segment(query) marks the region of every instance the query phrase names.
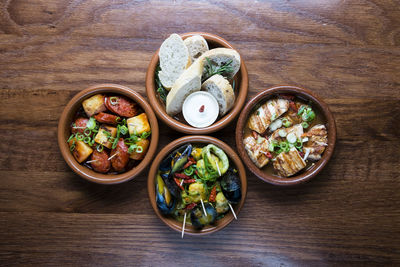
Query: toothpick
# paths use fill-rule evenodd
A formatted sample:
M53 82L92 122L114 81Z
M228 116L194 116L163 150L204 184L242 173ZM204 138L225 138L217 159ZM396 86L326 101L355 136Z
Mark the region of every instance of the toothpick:
M202 198L201 201L202 206L205 216L208 216L206 211Z
M75 126L71 128L75 129L85 129L87 127L83 127Z
M235 219L236 220L237 220L237 216L236 215L233 208L229 202L228 204L229 206Z
M219 174L220 177L221 175L221 173L219 167L218 162L216 162L217 169Z
M90 163L98 161L99 160L89 160L91 161L87 161L86 163Z
M182 239L184 236L185 226L187 213L185 211L184 218L182 229Z
M112 155L112 156L107 159L110 160L118 154L120 153L118 152Z
M184 181L184 179L182 179L180 184L182 187L182 185Z

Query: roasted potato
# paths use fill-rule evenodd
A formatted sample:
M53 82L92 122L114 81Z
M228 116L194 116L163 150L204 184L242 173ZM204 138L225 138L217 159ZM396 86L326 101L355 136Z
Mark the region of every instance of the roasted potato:
M87 99L82 102L82 105L88 117L90 117L96 114L101 112L106 111L106 107L104 103L104 96L100 94L97 94Z
M142 152L138 153L137 151L136 153L136 149L130 154L130 158L136 160L140 160L144 158L147 152L150 142L148 139L139 139L137 143L135 144L142 147Z
M145 132L149 132L151 130L147 117L148 116L144 113L142 113L134 117L128 119L127 122L130 135L139 135Z
M101 125L99 130L95 138L95 142L104 146L110 149L111 149L112 145L113 144L109 141L110 137L116 138L115 137L117 132L117 128L104 125ZM105 133L108 132L109 134Z
M70 149L71 147L71 146L75 145L74 150L73 148L72 153L76 160L80 163L81 163L84 161L92 154L93 150L91 147L82 141L80 141L75 138L71 139L69 142Z

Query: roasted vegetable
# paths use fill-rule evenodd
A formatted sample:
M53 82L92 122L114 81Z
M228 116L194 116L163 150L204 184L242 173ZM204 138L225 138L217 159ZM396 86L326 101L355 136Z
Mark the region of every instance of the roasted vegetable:
M92 154L93 150L90 146L86 144L82 141L78 140L75 138L74 138L69 141L70 150L71 150L73 155L78 162L81 163L84 161Z
M150 132L151 130L148 120L147 115L144 113L142 113L134 117L127 119L127 122L130 136L131 135L140 135L146 132Z
M104 146L110 149L112 148L112 143L110 140L111 138L115 138L117 131L118 130L114 127L106 126L107 125L102 125L99 130L95 138L95 142Z
M82 105L88 117L90 117L98 113L106 111L106 108L104 102L104 96L100 94L97 94L87 99L82 102Z

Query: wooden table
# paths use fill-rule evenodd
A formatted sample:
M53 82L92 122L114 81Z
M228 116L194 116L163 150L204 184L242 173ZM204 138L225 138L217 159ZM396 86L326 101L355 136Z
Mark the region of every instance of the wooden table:
M134 265L241 266L268 265L272 266L349 264L366 265L400 264L400 5L399 1L342 1L335 0L313 1L173 1L112 1L2 0L0 7L0 265L98 265L121 266ZM153 53L171 32L203 31L217 34L230 41L240 52L248 67L250 83L249 99L258 92L273 85L287 84L305 87L317 93L328 103L336 118L338 133L336 150L328 166L313 180L299 187L281 188L264 183L248 172L248 195L239 219L220 232L203 238L186 236L183 240L156 217L149 203L146 186L147 170L131 182L113 186L102 186L84 181L69 169L60 154L56 137L58 119L66 103L79 91L93 84L110 82L125 85L145 95L144 83L147 66ZM160 123L161 134L159 148L182 135ZM213 135L234 147L233 125Z

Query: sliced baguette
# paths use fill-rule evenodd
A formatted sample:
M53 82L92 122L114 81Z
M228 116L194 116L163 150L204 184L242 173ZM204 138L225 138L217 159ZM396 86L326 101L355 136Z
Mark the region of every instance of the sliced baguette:
M204 58L208 58L213 65L219 66L232 60L231 66L232 66L233 71L230 73L228 78L233 78L233 76L237 73L240 68L241 61L239 53L236 50L227 48L216 48L208 51L203 54L200 58L205 61L204 66L207 64L207 60ZM205 73L205 69L204 68L203 73L204 74Z
M235 101L235 97L233 89L231 85L228 80L221 75L217 74L211 77L205 81L202 85L201 89L210 93L215 97L218 103L219 107L219 115L223 116L231 109Z
M184 40L184 44L187 46L192 63L204 53L209 50L208 44L207 42L202 36L198 35L194 35L194 36L189 37Z
M201 87L201 79L203 67L203 60L196 60L189 68L185 70L179 78L178 78L168 94L166 100L166 111L168 115L172 116L177 114L182 111L182 107L183 103L187 96L196 91L200 91Z
M177 34L171 34L162 44L159 51L160 69L161 69L158 74L160 81L166 89L170 89L178 78L183 72L191 63L189 52L181 37Z

